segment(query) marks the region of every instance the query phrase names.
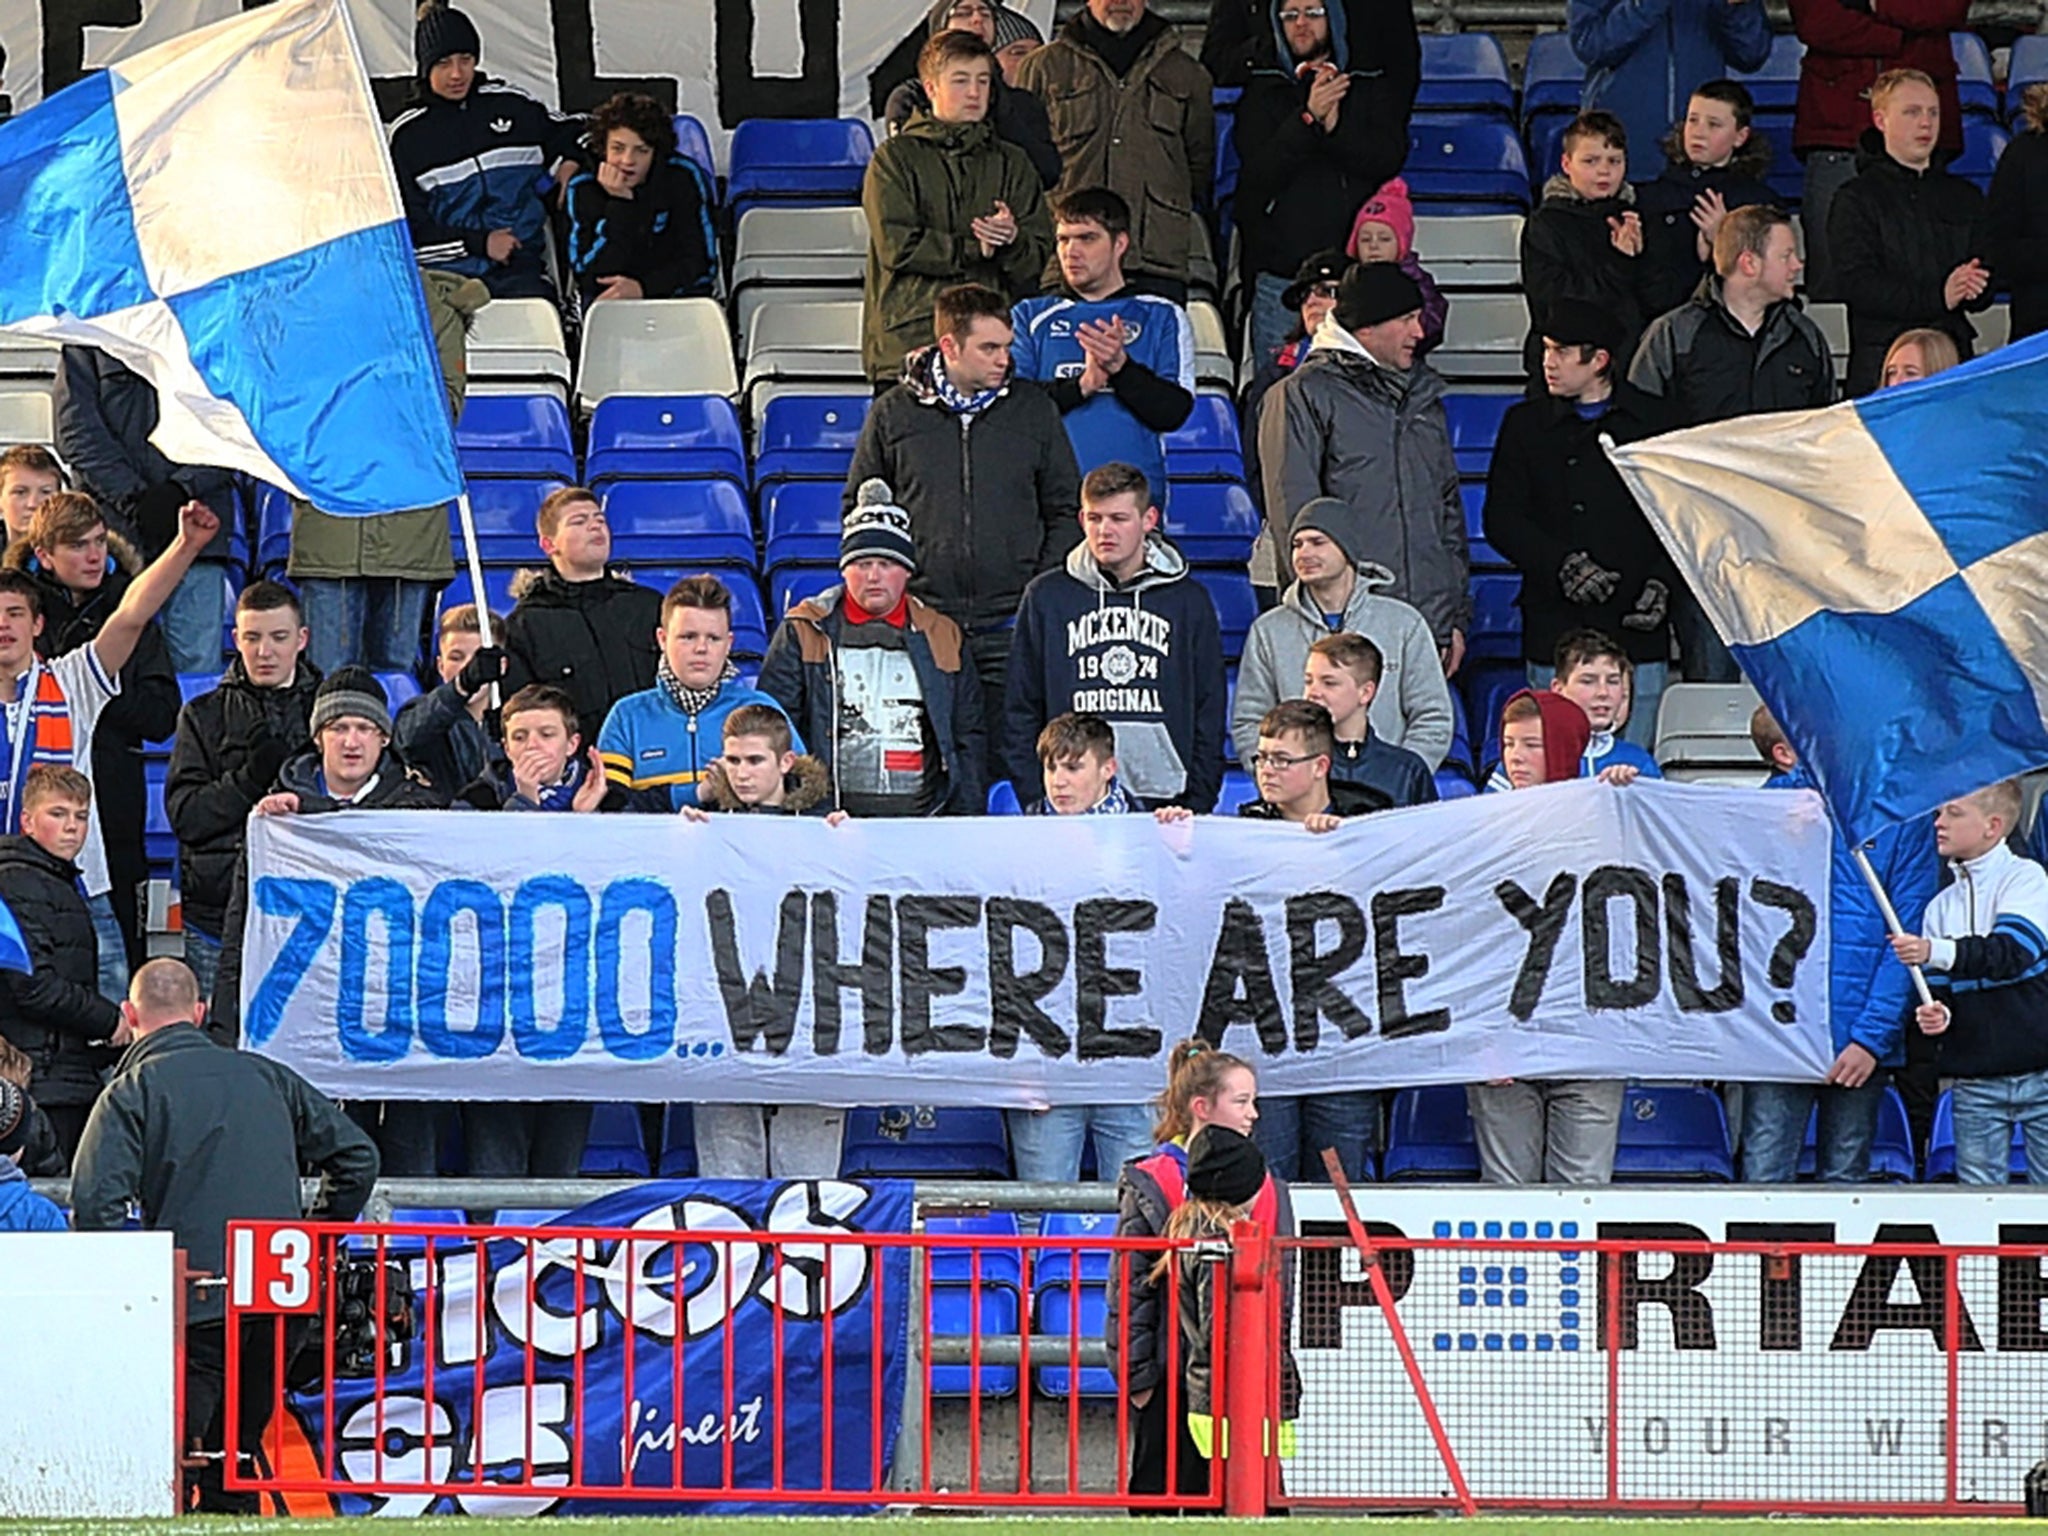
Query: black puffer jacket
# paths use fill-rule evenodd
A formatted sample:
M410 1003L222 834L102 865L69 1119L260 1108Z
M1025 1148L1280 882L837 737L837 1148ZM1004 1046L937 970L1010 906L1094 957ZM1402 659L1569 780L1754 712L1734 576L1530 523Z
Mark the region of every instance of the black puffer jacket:
M1648 317L1644 303L1651 272L1643 256L1629 257L1613 246L1610 222L1634 210L1634 189L1625 185L1619 195L1595 200L1584 198L1561 173L1545 182L1541 204L1525 223L1520 248L1523 279L1532 325L1524 347L1525 365L1536 389L1541 389L1542 340L1554 305L1567 300L1594 303L1614 318L1622 337L1616 356L1631 356Z
M1653 320L1627 372L1629 385L1664 402L1670 427L1702 425L1760 412L1815 408L1831 404L1835 396L1833 364L1826 339L1793 299L1771 305L1753 337L1727 310L1720 278L1709 276L1686 304Z
M500 689L506 699L529 683L547 683L564 689L576 703L580 734L586 743L595 742L610 708L621 698L654 685L659 657L656 635L661 616L662 594L614 572L585 582L570 582L552 569L522 574L514 588L517 604L506 619L501 642L510 663Z
M220 936L236 879L248 813L271 787L284 763L307 746L309 716L322 675L301 655L293 680L282 688L261 688L249 681L240 658L230 664L217 688L190 701L180 713L166 784L166 811L179 840L184 921L207 935Z
M1990 261L2000 284L2011 292L2011 336L2014 341L2048 328L2048 133L2038 129L2015 137L1998 162L1988 198Z
M0 837L0 895L20 926L34 969L29 976L0 971L0 1033L25 1053L35 1066L29 1092L41 1103L55 1106L90 1105L99 1093L101 1071L116 1059L116 1052L97 1042L109 1041L120 1022L119 1010L97 992L97 945L92 921L78 888L79 870L74 863L55 857L25 836Z
M909 590L957 621L970 634L1000 627L1015 616L1026 584L1039 572L1057 568L1078 538L1079 471L1058 409L1036 383L1012 378L988 407L968 418L943 407L930 378L939 358L935 345L909 354L900 384L874 402L856 447L842 502L850 511L861 483L870 478L884 479L909 515L920 566Z
M1828 227L1838 288L1849 309L1851 345L1847 390L1853 398L1877 387L1888 345L1903 331L1921 326L1944 331L1955 340L1963 361L1974 356L1975 331L1965 312L1987 309L1994 300L1998 277L1979 299L1952 310L1944 304L1944 288L1951 271L1973 257L1988 261L1990 243L1984 195L1972 184L1949 173L1939 164L1917 173L1889 157L1874 130L1866 135L1856 177L1841 189L1830 209Z

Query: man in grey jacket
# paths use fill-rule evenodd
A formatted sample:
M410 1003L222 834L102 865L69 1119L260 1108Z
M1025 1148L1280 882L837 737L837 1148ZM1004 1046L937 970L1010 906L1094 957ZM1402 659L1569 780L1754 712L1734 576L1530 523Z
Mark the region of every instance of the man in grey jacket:
M1284 527L1309 501L1326 496L1346 503L1359 520L1352 557L1382 565L1391 577L1389 594L1414 605L1429 624L1447 676L1461 663L1471 616L1467 532L1439 375L1416 359L1423 297L1417 283L1397 266L1376 263L1353 266L1342 279L1335 307L1317 329L1306 361L1269 392L1261 408L1258 435L1267 516Z
M1310 647L1329 634L1348 631L1371 639L1384 656L1384 673L1368 712L1372 735L1418 754L1432 770L1440 766L1452 742L1453 720L1449 691L1430 626L1413 606L1381 592L1394 582L1389 570L1362 557L1368 523L1347 503L1326 496L1310 500L1295 516L1289 537L1296 580L1287 587L1278 605L1253 622L1242 659L1231 727L1241 763L1257 749L1260 721L1276 703L1301 696Z

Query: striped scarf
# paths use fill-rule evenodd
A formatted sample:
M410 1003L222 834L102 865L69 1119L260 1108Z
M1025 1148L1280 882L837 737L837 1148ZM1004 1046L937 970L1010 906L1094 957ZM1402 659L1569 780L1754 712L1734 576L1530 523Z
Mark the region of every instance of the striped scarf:
M11 804L18 808L28 772L37 764L74 765L74 740L68 701L56 676L38 661L33 667L28 681L32 688L26 722L26 743L10 742L12 775L9 787Z

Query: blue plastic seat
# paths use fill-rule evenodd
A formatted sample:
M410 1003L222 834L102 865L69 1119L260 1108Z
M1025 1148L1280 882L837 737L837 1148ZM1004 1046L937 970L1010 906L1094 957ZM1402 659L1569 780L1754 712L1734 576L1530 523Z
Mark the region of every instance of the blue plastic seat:
M716 164L709 136L702 121L691 113L676 113L672 120L679 153L694 162L704 173L706 181L716 187Z
M576 479L576 459L566 405L554 394L500 395L470 393L456 425L457 448L465 477L553 478L567 483Z
M993 816L1016 816L1022 814L1022 808L1013 783L1007 779L995 781L990 788L987 799L986 813Z
M1399 1090L1393 1097L1389 1114L1386 1147L1381 1159L1382 1181L1455 1181L1476 1179L1480 1170L1476 1142L1463 1087L1439 1085Z
M662 1178L695 1178L698 1174L698 1161L694 1136L693 1106L689 1104L670 1104L664 1107L661 1144L656 1164L656 1174Z
M721 478L677 481L643 480L612 481L604 491L603 504L612 535L614 556L621 561L677 561L753 568L756 559L753 524L745 493L735 481Z
M1505 660L1521 656L1522 617L1518 605L1521 580L1519 574L1496 573L1474 574L1470 582L1474 611L1471 633L1468 637L1468 650L1474 657Z
M1469 776L1476 766L1474 759L1468 715L1462 695L1454 686L1449 693L1453 719L1452 740L1445 759L1445 766L1457 769Z
M1475 211L1526 210L1531 196L1528 158L1511 124L1492 117L1452 117L1417 114L1410 122L1408 159L1402 173L1417 203L1440 204L1421 211L1436 214Z
M850 119L780 119L754 117L740 123L734 131L729 148L727 194L736 222L747 206L765 201L788 207L858 203L865 167L874 149L873 134L865 121Z
M1250 626L1258 615L1258 605L1248 575L1240 570L1197 569L1193 575L1208 591L1216 607L1223 653L1226 661L1235 661L1241 657Z
M1460 476L1472 480L1484 480L1489 470L1502 421L1507 411L1524 398L1518 394L1470 394L1452 393L1443 398L1452 445Z
M1033 1352L1035 1360L1061 1359L1077 1334L1083 1344L1103 1338L1107 1317L1107 1287L1112 1273L1111 1250L1087 1245L1088 1240L1115 1237L1117 1217L1107 1212L1048 1212L1041 1223L1040 1237L1054 1242L1075 1241L1076 1247L1041 1246L1032 1272ZM1115 1397L1119 1391L1114 1373L1103 1368L1083 1367L1079 1373L1078 1390L1083 1397ZM1067 1366L1047 1363L1035 1369L1037 1391L1048 1397L1068 1396L1073 1374Z
M624 567L626 574L635 582L664 594L686 576L708 574L717 578L726 588L732 598L731 619L734 638L733 659L758 658L764 655L769 634L760 588L752 572L730 567L706 572L701 564L666 566L630 564Z
M818 479L844 483L872 397L848 395L780 395L769 402L757 431L754 482L758 487L782 479Z
M2016 124L2023 123L2023 100L2026 86L2048 80L2048 35L2029 35L2016 38L2011 49L2008 72L2007 105L2009 118Z
M1573 50L1567 33L1560 31L1536 34L1532 39L1525 59L1521 108L1526 115L1548 108L1577 113L1583 96L1584 67Z
M1539 197L1542 184L1552 175L1559 172L1563 133L1577 115L1577 107L1535 109L1529 114L1524 131L1534 185Z
M1769 56L1759 69L1750 73L1735 73L1730 77L1746 86L1758 112L1789 112L1795 107L1804 45L1795 35L1787 33L1774 36Z
M1996 118L1998 114L1998 99L1989 50L1983 38L1975 33L1957 30L1951 33L1952 50L1957 66L1959 104L1966 115L1975 114Z
M1257 508L1243 484L1221 481L1170 481L1163 525L1168 539L1193 563L1241 566L1248 557L1262 522Z
M1982 191L1988 191L1996 165L2010 141L2010 135L1996 124L1976 119L1966 119L1963 130L1964 142L1962 151L1949 165L1948 169L1955 175L1972 182Z
M1499 760L1500 718L1502 709L1509 696L1527 687L1526 670L1522 663L1480 659L1460 670L1472 711L1470 718L1479 752L1475 764L1475 779L1483 785L1484 777Z
M470 506L480 559L487 562L540 564L544 558L539 546L536 518L544 498L568 482L557 479L493 478L469 482ZM463 563L463 536L459 516L451 503L450 526L458 566Z
M382 671L374 674L382 688L391 711L394 716L404 704L421 693L420 680L409 671Z
M546 1226L568 1215L568 1209L559 1207L506 1207L492 1212L488 1225L495 1227L523 1228Z
M1424 33L1421 37L1421 72L1415 110L1427 112L1469 111L1496 112L1504 119L1512 118L1515 103L1514 90L1504 50L1492 33L1462 32L1453 34Z
M1011 1336L1018 1332L1021 1314L1019 1249L1014 1242L1020 1231L1014 1212L991 1212L972 1216L927 1218L923 1227L930 1236L985 1235L994 1240L986 1247L932 1247L928 1274L933 1336L955 1338ZM931 1373L932 1392L937 1396L962 1397L973 1395L975 1371L969 1366L933 1366ZM1012 1396L1017 1390L1017 1369L1010 1366L983 1366L979 1373L979 1392L985 1396Z
M1241 482L1244 478L1243 444L1237 414L1231 401L1219 395L1198 394L1188 420L1178 429L1163 436L1168 481L1221 479Z
M744 484L748 479L745 447L734 403L718 395L650 396L614 395L601 400L592 416L586 465L587 483L598 490L611 480L644 478L675 479L722 477Z
M1006 1125L1001 1110L963 1107L896 1106L847 1111L841 1165L843 1176L850 1178L949 1177L958 1178L1010 1178L1012 1170Z
M841 583L842 577L836 565L813 561L774 564L767 573L769 608L779 619L796 606Z
M1915 1160L1911 1131L1903 1096L1895 1086L1887 1086L1880 1101L1877 1125L1871 1152L1870 1177L1873 1182L1911 1183L1915 1178ZM1815 1179L1818 1169L1818 1106L1808 1118L1797 1170L1802 1179Z
M1953 1182L1956 1178L1956 1153L1951 1091L1944 1090L1938 1098L1930 1136L1926 1167L1927 1182ZM2024 1133L2021 1127L2014 1124L2009 1163L2009 1183L2025 1183L2027 1174Z
M638 1105L600 1103L593 1105L580 1171L583 1176L612 1177L648 1177L652 1172L645 1144Z
M512 588L519 575L520 567L508 564L486 565L484 572L486 601L492 612L508 615L515 605ZM437 616L454 607L477 601L466 565L458 560L455 576L443 590L436 609Z
M1446 801L1476 796L1478 787L1461 770L1447 763L1435 772L1434 778L1439 801Z
M1653 1086L1630 1084L1625 1093L1613 1177L1616 1182L1733 1181L1734 1169L1725 1111L1718 1093L1700 1086Z
M782 480L765 487L760 495L761 521L765 538L765 563L771 570L785 563L820 563L836 565L840 549L842 518L842 484L819 480ZM777 604L776 612L787 611Z
M1250 774L1239 767L1224 772L1215 813L1221 816L1235 816L1239 807L1257 800L1259 795L1256 785Z
M256 575L273 579L284 574L289 562L292 534L292 507L289 495L280 488L259 482L255 495L255 517L257 534Z
M389 1215L391 1224L468 1227L467 1213L459 1208L422 1208L394 1207ZM385 1239L381 1247L382 1256L388 1259L406 1261L425 1256L429 1239L425 1235L393 1234ZM344 1245L351 1251L364 1256L376 1256L380 1250L375 1238L368 1234L350 1234ZM433 1240L437 1259L461 1250L467 1245L452 1236L436 1236Z
M176 859L178 851L178 839L168 819L165 798L168 764L166 758L150 757L143 762L145 785L145 815L144 840L146 859L152 865L168 865Z

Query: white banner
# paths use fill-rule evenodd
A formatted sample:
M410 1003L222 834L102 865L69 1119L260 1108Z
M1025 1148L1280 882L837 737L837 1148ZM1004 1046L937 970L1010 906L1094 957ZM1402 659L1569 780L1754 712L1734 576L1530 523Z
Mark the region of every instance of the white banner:
M617 90L643 90L699 117L713 135L721 161L729 128L750 117L870 116L876 67L901 58L906 39L922 37L930 0L457 0L482 34L484 70L552 106L585 111ZM6 54L3 88L19 112L92 70L243 9L242 0L142 0L139 21L126 27L102 24L111 13L95 0L17 0L0 6L0 47ZM414 72L412 49L414 0L352 0L351 12L382 101L395 106ZM1011 0L1045 30L1052 21L1053 0Z
M1958 1362L1953 1396L1958 1498L2018 1503L2027 1469L2048 1454L2048 1272L2037 1248L2048 1241L2048 1191L1791 1187L1633 1188L1514 1189L1360 1186L1357 1207L1374 1234L1459 1243L1444 1249L1383 1248L1399 1314L1472 1491L1482 1499L1587 1503L1607 1496L1610 1461L1624 1500L1758 1500L1788 1511L1810 1505L1930 1503L1943 1499L1951 1400L1946 1337L1953 1309ZM1293 1348L1303 1379L1300 1455L1285 1470L1290 1495L1340 1499L1446 1498L1449 1485L1412 1386L1352 1248L1303 1255ZM1656 1252L1656 1243L2036 1246L2036 1254L1959 1255L1952 1288L1940 1253L1758 1255ZM1337 1239L1346 1231L1334 1191L1297 1188L1294 1213L1305 1236ZM1573 1244L1607 1241L1644 1250L1607 1258ZM1501 1238L1562 1245L1549 1252L1488 1247ZM1618 1362L1608 1350L1610 1304L1617 1313Z
M1002 1105L1139 1102L1158 1092L1171 1043L1194 1032L1257 1061L1267 1095L1527 1076L1821 1078L1832 1056L1825 1012L1829 827L1817 796L1655 783L1620 790L1589 782L1376 815L1321 837L1291 826L1212 818L1163 827L1147 817L824 822L806 819L517 816L422 811L252 820L242 1015L245 1039L340 1097Z

